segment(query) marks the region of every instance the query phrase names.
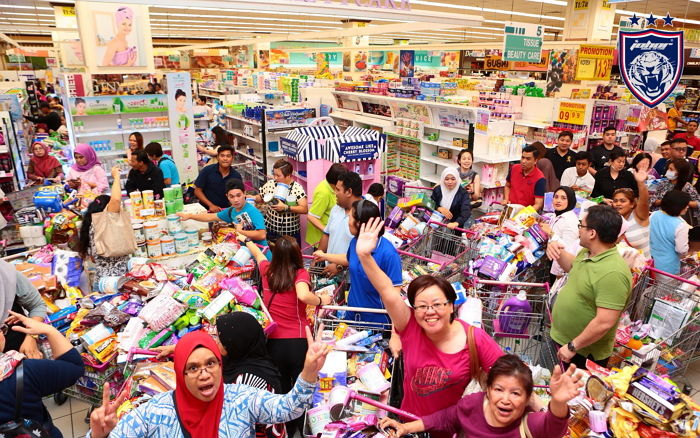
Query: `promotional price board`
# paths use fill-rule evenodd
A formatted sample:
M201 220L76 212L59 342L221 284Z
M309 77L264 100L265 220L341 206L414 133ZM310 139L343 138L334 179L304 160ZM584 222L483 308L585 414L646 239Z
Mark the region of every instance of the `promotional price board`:
M581 45L578 54L578 58L575 80L609 80L615 52L615 48L611 46L585 45Z
M555 118L557 122L579 125L585 125L585 118L587 107L587 103L577 102L573 102L561 101L559 105Z

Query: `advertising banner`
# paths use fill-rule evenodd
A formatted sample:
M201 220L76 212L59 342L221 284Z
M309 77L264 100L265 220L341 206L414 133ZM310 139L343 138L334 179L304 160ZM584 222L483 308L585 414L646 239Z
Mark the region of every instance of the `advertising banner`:
M70 99L71 105L71 114L75 116L115 114L152 112L162 112L168 109L165 95L155 94L153 95L111 96L78 97Z
M508 61L539 62L541 55L542 45L544 34L544 25L515 22L506 22L504 30L504 43L503 60Z
M582 44L578 52L577 66L575 80L609 80L615 54L615 48L612 46L586 45Z
M167 98L167 108L169 116L172 148L172 155L180 174L181 181L191 182L196 179L198 172L192 101L191 78L189 72L179 72L177 73L168 73L166 77L168 93Z

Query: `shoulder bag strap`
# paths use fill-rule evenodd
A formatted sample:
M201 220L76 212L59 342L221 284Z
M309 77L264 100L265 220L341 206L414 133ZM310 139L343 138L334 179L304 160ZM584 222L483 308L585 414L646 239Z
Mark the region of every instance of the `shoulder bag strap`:
M192 438L191 434L187 431L179 415L177 415L177 403L175 393L173 390L172 395L173 403L175 408L176 414L177 419L178 417L178 422L181 428L182 433L185 438Z
M23 402L24 384L24 376L23 361L21 361L17 367L15 371L16 379L16 389L15 412L15 419L18 423L22 423L20 421Z
M471 325L469 325L467 331L467 339L469 351L470 359L470 370L472 379L477 379L480 383L481 368L476 345L475 340L474 331L474 327Z
M519 427L520 435L521 438L532 438L532 435L529 429L529 427L527 423L527 419L529 415L529 413L523 416Z

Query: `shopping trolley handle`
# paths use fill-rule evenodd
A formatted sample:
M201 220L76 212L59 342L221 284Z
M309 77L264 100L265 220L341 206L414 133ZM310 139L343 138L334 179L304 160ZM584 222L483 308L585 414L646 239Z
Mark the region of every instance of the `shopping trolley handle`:
M431 224L435 224L441 226L446 227L449 225L447 224L442 222L431 220L428 221L429 226ZM473 234L475 233L471 230L466 229L462 228L456 227L453 229L460 232Z
M546 283L521 282L512 282L504 281L488 280L480 278L475 276L474 278L474 282L483 284L492 285L514 286L531 287L543 287L548 289L549 285Z
M325 305L319 307L323 310L333 310L342 311L357 312L368 313L385 314L389 313L384 309L366 308L360 307L356 307L333 305Z

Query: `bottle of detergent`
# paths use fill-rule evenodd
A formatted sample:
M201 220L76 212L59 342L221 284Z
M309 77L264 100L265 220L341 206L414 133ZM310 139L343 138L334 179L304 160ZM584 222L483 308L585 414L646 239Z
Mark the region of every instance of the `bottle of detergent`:
M517 295L508 299L504 304L499 315L498 320L501 332L513 334L523 334L527 332L530 320L530 315L532 312L532 308L530 304L527 300L526 292L522 289Z

